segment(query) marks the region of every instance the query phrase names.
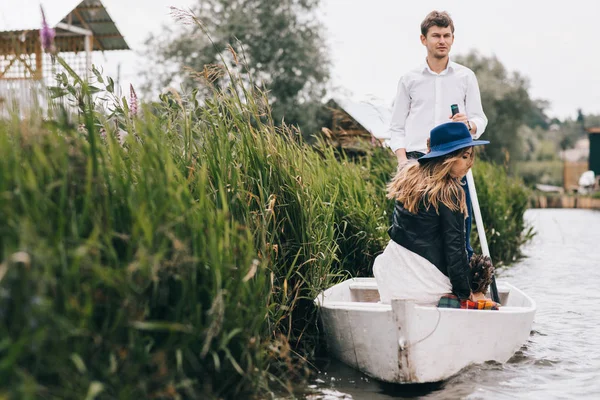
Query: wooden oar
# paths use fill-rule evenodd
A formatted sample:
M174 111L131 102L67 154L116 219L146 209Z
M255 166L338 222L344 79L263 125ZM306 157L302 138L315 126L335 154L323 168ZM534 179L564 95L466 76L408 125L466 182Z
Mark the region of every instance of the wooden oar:
M470 169L466 176L474 215L482 251L482 254L491 258L484 228L477 194L472 173ZM500 301L495 278L495 273L492 277L492 281L490 287L491 295L494 302L500 303Z

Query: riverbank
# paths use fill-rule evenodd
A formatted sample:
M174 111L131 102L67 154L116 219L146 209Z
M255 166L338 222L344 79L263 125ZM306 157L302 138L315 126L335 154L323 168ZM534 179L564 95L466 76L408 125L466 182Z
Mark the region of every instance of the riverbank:
M530 200L531 206L533 208L556 208L579 209L591 209L600 210L600 198L595 198L588 196L566 195L533 195Z

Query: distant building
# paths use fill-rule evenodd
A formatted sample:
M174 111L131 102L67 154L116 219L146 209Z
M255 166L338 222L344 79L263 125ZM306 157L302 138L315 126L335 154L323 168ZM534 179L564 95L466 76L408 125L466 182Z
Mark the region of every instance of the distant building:
M549 125L548 130L551 131L559 131L560 129L560 125L556 123L553 123Z
M2 0L0 4L0 67L0 115L6 112L7 107L16 101L22 108L34 104L46 104L46 87L53 84L55 73L63 72L59 65L52 64L50 55L44 53L41 46L40 33L42 17L40 9L40 2L29 0L16 1ZM128 45L100 0L75 0L62 6L54 1L42 1L47 22L56 31L55 42L56 50L75 72L83 78L89 77L92 61L92 51L130 50Z
M590 142L588 137L582 138L576 141L574 147L570 149L562 150L559 152L559 156L563 161L570 162L587 162L588 160L590 148Z
M600 127L591 127L586 129L588 133L589 141L589 148L588 169L594 171L596 176L600 175Z
M333 98L325 105L332 111L332 117L331 126L324 129L325 135L334 142L333 144L343 148L347 151L355 153L366 153L371 146L385 146L389 140L388 126L391 118L391 107L387 107L376 101L356 101L345 98Z
M579 180L582 174L589 169L588 162L590 143L589 138L582 138L577 140L573 148L560 151L559 155L563 163L563 186L566 191L571 192L576 191L579 186Z

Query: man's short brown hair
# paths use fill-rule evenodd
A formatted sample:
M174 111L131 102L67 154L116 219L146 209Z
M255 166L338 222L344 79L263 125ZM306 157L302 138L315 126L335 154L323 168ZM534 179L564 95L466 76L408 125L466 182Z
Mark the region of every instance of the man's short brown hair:
M454 26L453 21L449 14L445 11L441 12L437 11L431 11L426 17L421 24L421 32L423 36L427 36L428 30L433 26L441 27L444 28L450 26L452 32L454 35Z

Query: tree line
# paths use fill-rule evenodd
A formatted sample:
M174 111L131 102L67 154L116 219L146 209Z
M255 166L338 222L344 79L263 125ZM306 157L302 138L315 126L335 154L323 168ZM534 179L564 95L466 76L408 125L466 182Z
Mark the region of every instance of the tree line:
M326 125L330 116L324 101L330 76L331 63L324 37L324 27L315 15L322 0L289 0L274 2L263 0L203 0L190 8L201 24L164 26L162 34L150 36L146 42L149 68L145 72L147 93L181 82L185 87L203 90L194 71L205 71L212 66L226 64L233 69L245 69L256 81L247 83L268 89L268 99L276 122L297 126L308 141ZM543 99L534 99L530 96L528 79L517 71L510 71L495 57L485 57L472 50L469 54L456 56L454 60L472 69L478 77L484 109L489 120L485 135L491 142L481 156L486 160L510 167L523 162L558 160L558 152L573 146L579 138L584 137L586 124L600 123L600 116L584 115L580 109L576 120L550 118L547 113L549 102ZM224 73L213 73L210 80L213 85L224 87L228 84L228 75ZM156 71L157 65L166 66L162 70Z

